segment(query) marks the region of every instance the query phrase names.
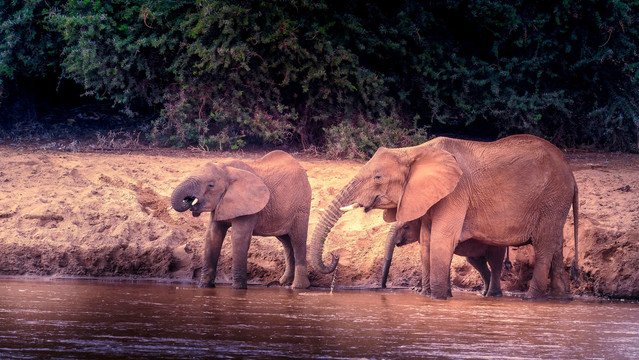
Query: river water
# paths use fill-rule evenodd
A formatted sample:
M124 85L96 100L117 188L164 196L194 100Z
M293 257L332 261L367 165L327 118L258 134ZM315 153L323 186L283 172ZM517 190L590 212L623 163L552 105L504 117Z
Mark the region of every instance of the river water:
M484 298L471 293L454 293L454 297L446 301L436 301L409 291L362 291L292 290L284 288L251 287L247 290L234 290L224 286L213 289L200 289L192 285L93 281L0 279L0 359L144 359L166 358L185 359L216 358L311 358L334 359L367 358L373 359L428 358L480 359L485 358L516 359L639 359L639 304L607 301L529 302L513 297L494 299Z

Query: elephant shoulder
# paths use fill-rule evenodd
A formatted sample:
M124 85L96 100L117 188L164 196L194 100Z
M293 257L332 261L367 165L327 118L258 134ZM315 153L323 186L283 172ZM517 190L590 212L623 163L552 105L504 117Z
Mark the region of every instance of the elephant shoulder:
M284 185L286 186L305 187L310 188L306 171L298 161L292 155L280 150L276 150L267 154L263 157L257 160L252 164L257 174L261 176L270 186L275 187Z
M271 163L285 163L292 162L297 163L296 159L288 153L281 150L276 150L268 153L258 160L258 162Z
M233 160L224 164L226 165L224 166L247 171L248 171L252 173L255 173L254 169L248 164L242 161L238 160Z
M261 167L259 168L267 169L271 170L276 169L277 172L288 173L300 173L307 174L301 165L294 157L287 153L278 149L267 154L260 159L256 160L254 164L256 168Z

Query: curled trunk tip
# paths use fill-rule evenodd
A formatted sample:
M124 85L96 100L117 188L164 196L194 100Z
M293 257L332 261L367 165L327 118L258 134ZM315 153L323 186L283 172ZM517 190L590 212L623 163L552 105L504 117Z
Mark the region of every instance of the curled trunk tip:
M332 260L328 266L324 264L322 257L323 255L324 244L332 228L342 215L343 213L340 208L350 204L346 203L351 197L352 193L356 188L356 180L353 179L337 194L335 198L322 214L321 218L313 233L311 240L311 265L319 272L326 274L333 272L337 266L340 258L331 252Z
M195 180L190 178L183 182L178 185L173 191L171 195L171 205L173 209L179 212L183 212L189 209L193 205L197 202L197 197L195 196L195 192L197 188L197 184ZM184 201L190 198L191 201Z

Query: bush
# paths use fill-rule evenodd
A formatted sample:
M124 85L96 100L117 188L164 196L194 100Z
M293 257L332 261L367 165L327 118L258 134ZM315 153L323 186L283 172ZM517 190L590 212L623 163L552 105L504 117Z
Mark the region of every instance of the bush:
M304 1L261 2L201 1L195 3L188 1L114 1L106 3L77 0L50 14L50 20L68 44L63 53L63 66L68 77L86 86L87 93L98 97L109 96L118 104L129 106L136 100L145 100L150 107L156 104L162 107L150 135L152 139L165 144L180 146L196 143L200 146L238 147L242 142L277 144L286 141L294 141L303 145L322 142L321 128L332 123L334 118L348 118L363 112L371 118L386 114L392 107L392 99L388 97L382 79L360 64L357 56L332 36L344 33L343 25L325 3Z
M408 128L402 125L396 117L387 117L382 119L379 123L372 123L362 119L354 123L348 122L342 122L333 126L326 130L327 137L326 154L330 158L367 159L371 157L380 146L391 147L404 147L418 145L428 140L425 129L421 128Z
M632 19L639 6L629 0L568 2L544 1L495 2L490 0L431 2L409 0L389 2L319 0L238 1L82 0L55 1L0 1L0 82L0 92L21 93L6 80L42 77L79 83L87 95L108 101L136 120L140 111L153 113L148 138L161 144L219 149L239 148L245 144L296 144L306 147L338 144L356 129L378 131L389 118L399 133L409 134L427 126L432 134L446 130L460 135L472 128L480 128L492 138L520 132L537 134L563 146L581 146L617 150L636 150L639 94L636 90L639 71L639 24ZM351 153L369 153L367 142L365 135Z

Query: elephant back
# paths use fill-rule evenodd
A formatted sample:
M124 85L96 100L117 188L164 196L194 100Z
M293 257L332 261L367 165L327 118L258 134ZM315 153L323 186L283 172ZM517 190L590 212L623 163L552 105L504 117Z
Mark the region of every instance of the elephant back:
M294 157L283 151L277 150L269 153L251 163L251 166L255 173L262 178L264 182L271 192L271 199L266 207L271 207L274 209L288 209L296 208L295 212L301 211L305 213L310 213L311 189L306 172L304 169Z

